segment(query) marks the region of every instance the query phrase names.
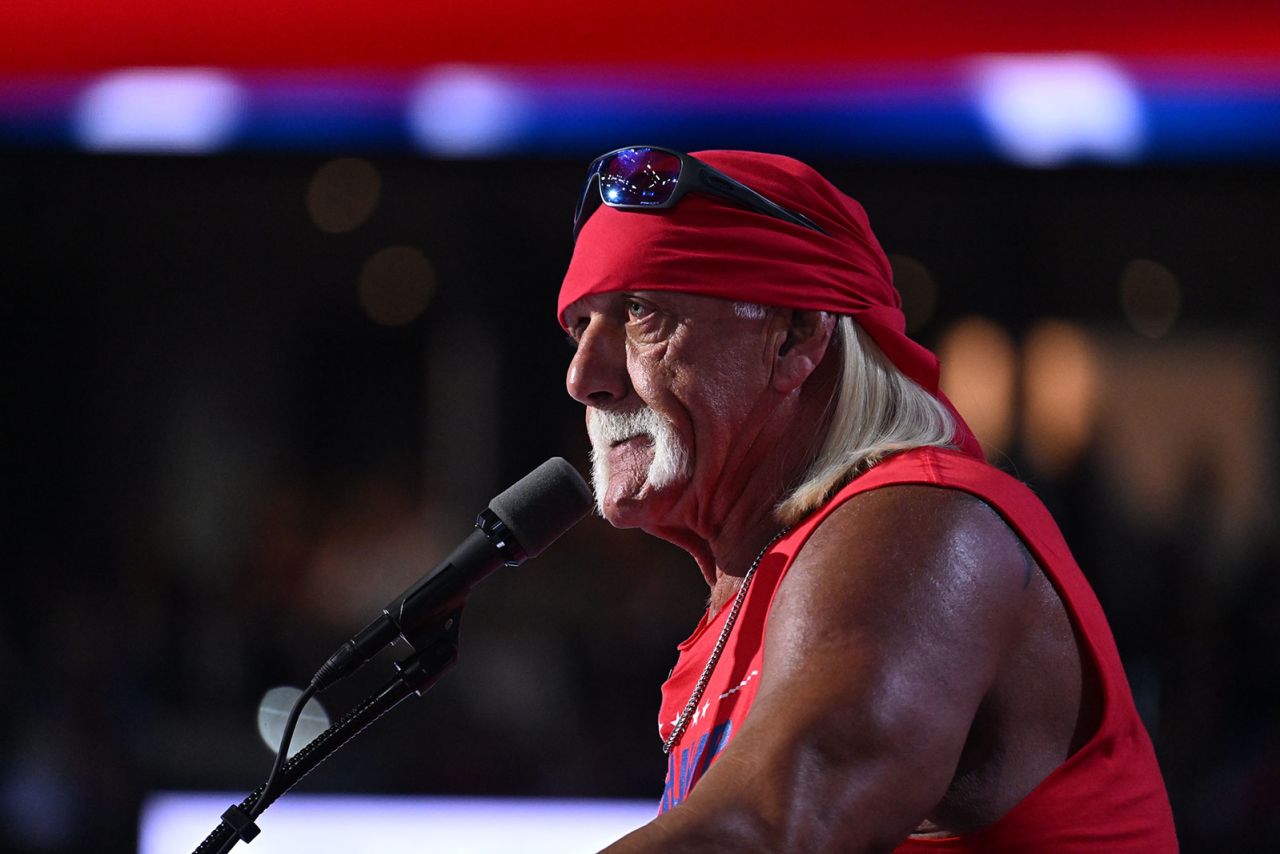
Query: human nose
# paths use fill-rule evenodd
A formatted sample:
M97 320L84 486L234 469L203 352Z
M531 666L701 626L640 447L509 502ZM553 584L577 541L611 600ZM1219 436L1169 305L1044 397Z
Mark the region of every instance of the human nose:
M613 329L600 317L591 321L579 339L576 351L567 371L566 386L568 393L576 400L586 405L600 407L622 400L626 396L629 382L626 366L625 342L620 331Z

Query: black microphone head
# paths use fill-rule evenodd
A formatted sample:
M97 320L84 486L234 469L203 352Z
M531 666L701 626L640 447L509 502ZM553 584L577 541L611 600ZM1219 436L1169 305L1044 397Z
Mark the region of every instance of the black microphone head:
M592 492L578 471L563 458L553 457L492 499L488 507L506 526L527 558L535 557L589 513L594 503Z

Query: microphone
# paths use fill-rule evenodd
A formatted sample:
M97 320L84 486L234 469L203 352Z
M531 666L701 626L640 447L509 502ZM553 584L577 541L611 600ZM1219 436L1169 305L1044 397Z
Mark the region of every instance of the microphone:
M488 507L477 516L476 528L449 556L384 608L382 613L338 649L311 679L317 693L353 672L401 635L412 643L413 636L461 604L471 587L502 565L515 566L537 556L588 513L594 502L590 489L575 468L561 457L553 457L492 499Z

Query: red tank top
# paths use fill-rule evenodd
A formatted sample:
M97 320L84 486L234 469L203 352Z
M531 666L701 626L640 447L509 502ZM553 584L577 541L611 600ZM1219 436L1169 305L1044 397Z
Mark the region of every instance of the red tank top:
M958 489L976 496L996 510L1023 541L1058 592L1099 679L1102 710L1099 727L1092 738L995 824L975 834L937 839L906 839L898 852L1048 851L1053 852L1174 852L1178 848L1168 798L1150 741L1138 716L1115 644L1101 607L1047 510L1026 486L985 463L960 453L931 448L904 452L887 459L847 485L833 499L777 542L761 560L720 660L685 733L670 754L660 812L679 804L733 737L747 715L762 677L763 638L769 610L778 585L812 532L837 507L854 495L888 485L921 484ZM709 622L705 615L691 636L678 646L679 658L663 689L659 734L668 737L706 663L730 608L724 607Z

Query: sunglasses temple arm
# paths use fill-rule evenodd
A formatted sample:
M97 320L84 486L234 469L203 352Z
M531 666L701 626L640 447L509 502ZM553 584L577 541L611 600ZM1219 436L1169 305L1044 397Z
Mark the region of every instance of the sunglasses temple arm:
M726 198L734 201L750 209L769 213L777 218L826 234L829 233L808 217L781 206L747 186L706 164L699 164L701 168L701 180L705 185Z
M592 169L589 173L578 202L573 219L572 230L572 238L574 243L586 219L586 210L593 185L598 191L600 180L596 168L598 164L598 160L592 164Z

